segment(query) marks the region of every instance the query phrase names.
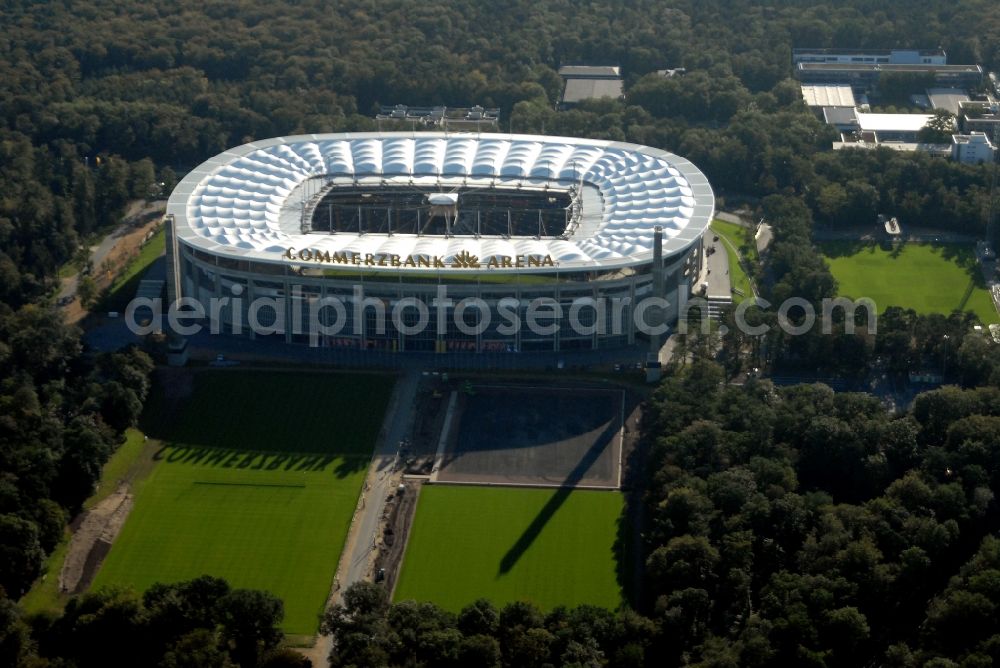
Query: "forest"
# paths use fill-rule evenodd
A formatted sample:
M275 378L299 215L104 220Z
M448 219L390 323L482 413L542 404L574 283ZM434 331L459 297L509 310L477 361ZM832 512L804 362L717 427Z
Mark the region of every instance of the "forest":
M742 203L772 223L776 238L759 281L769 299L799 295L815 303L836 293L836 282L812 243L814 230L869 225L874 211L900 216L908 224L983 235L988 216L990 168L889 151L831 151L834 134L803 105L791 70L792 47L945 48L952 63L981 63L986 71L1000 69L1000 6L989 0L842 1L651 0L416 3L399 0L267 2L6 2L0 11L0 547L0 664L15 666L300 666L298 658L275 648L280 602L209 579L160 587L144 594L100 591L73 601L61 617L28 618L16 605L98 478L100 467L136 420L149 389L152 360L137 349L99 356L83 349L79 331L64 324L51 299L60 269L118 222L127 202L170 191L178 177L215 153L254 139L298 133L372 130L379 105L500 106L503 130L623 140L671 150L692 160L712 181L721 208ZM522 603L498 609L480 600L454 616L428 604L390 603L378 587L358 586L323 621L334 637L333 665L826 666L988 666L1000 663L1000 544L995 491L1000 480L1000 355L973 335L963 314L923 315L891 308L877 334L785 337L778 330L762 344L738 338L689 337L693 362L675 367L649 403L643 434L649 454L640 479L646 530L644 592L634 610L538 610ZM921 394L910 411L889 416L874 397L811 385L776 387L764 379L733 387L726 378L760 363L855 377L877 363L901 377L918 361L953 368L956 385ZM625 99L589 101L569 111L557 111L561 64L619 64L625 79ZM683 77L664 79L655 70L684 67Z
M723 203L780 194L802 199L822 225L858 225L874 207L908 221L980 233L985 224L989 169L891 152L831 152L832 131L806 110L790 73L792 47L946 48L951 63L982 63L987 70L1000 67L1000 10L987 0L876 3L866 0L823 4L795 1L773 3L708 1L575 3L568 0L506 3L502 8L465 1L438 5L397 0L349 0L332 9L325 3L193 2L173 3L7 3L0 10L0 77L0 297L13 304L40 297L56 270L73 256L80 241L115 218L125 200L146 195L151 183L164 183L167 193L178 175L225 148L255 139L296 133L369 130L379 104L500 106L503 130L626 140L679 152L706 172ZM577 63L620 64L626 83L625 101L594 100L565 113L554 111L561 89L558 66ZM687 76L664 80L656 69L686 67Z

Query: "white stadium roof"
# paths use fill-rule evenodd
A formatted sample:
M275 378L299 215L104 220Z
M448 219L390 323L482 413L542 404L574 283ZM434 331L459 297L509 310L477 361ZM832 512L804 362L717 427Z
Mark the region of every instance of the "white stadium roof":
M269 262L288 262L280 257L287 247L320 251L438 256L449 260L464 250L484 260L495 256L550 255L556 265L548 271L627 266L651 260L654 228L663 227L665 255L687 248L705 232L714 214L714 194L705 176L688 160L658 149L610 141L525 135L402 132L304 135L256 141L217 155L190 172L173 191L166 211L175 218L176 236L185 244L218 255ZM347 186L361 184L369 187L416 186L457 188L489 185L508 188L583 185L583 218L574 232L557 237L440 236L407 234L307 233L300 226L304 202L321 191L316 178Z

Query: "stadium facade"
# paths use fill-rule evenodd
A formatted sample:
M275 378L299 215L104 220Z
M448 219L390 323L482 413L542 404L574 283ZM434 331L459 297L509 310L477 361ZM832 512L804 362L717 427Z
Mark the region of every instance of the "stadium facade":
M686 159L661 150L627 143L547 136L409 132L301 135L252 142L215 156L188 174L174 189L167 206L168 301L184 297L201 303L212 320L233 331L331 347L401 351L520 352L609 348L632 344L643 334L635 311L645 297L691 293L703 270L702 238L714 214L714 195L704 175ZM678 317L676 298L657 315L666 323ZM509 326L532 319L539 327ZM654 240L663 238L660 252L654 252ZM428 306L429 319L416 302Z

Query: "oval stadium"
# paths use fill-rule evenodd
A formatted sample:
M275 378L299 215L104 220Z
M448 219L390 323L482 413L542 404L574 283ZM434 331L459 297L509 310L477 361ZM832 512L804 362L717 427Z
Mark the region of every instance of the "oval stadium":
M531 135L389 132L303 135L255 141L217 155L190 172L174 189L167 206L168 299L190 298L202 304L208 317L236 332L328 347L429 352L516 352L599 349L631 345L644 336L634 311L645 297L692 293L704 268L702 238L714 214L714 194L704 175L686 159L658 149L620 142ZM677 319L677 299L657 312L661 323Z

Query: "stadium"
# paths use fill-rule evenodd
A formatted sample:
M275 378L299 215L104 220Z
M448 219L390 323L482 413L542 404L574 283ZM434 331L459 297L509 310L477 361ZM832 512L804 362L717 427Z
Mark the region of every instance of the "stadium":
M253 337L267 336L328 347L406 351L520 352L612 348L633 344L644 335L637 309L645 297L692 293L704 269L702 238L714 214L714 195L704 175L689 161L662 150L620 142L530 135L382 132L306 135L255 141L217 155L190 172L174 189L167 206L168 301L187 298L202 303L211 320ZM657 315L661 323L677 319L676 298Z

